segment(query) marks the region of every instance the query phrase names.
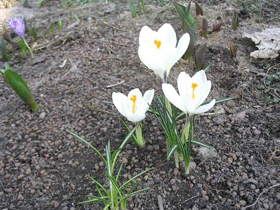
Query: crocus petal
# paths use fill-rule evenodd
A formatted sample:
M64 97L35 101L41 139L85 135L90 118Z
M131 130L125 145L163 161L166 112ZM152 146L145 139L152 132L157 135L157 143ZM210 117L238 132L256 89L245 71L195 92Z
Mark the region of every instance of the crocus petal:
M161 50L160 52L156 52L156 51L150 48L148 48L144 46L140 46L138 52L139 57L142 63L144 63L148 68L152 70L158 75L162 78L163 78L164 73L167 69L170 63L173 58L172 54L174 55L176 52L176 48L172 49L173 48L169 48L166 50Z
M168 84L164 83L163 85L162 83L162 89L167 99L175 106L181 110L186 113L187 109L186 111L184 104L182 102L181 98L178 94L174 87L170 84Z
M192 90L190 90L191 77L187 74L185 72L181 72L178 77L177 83L179 92L179 94L181 97L186 95L188 92L188 95L190 95Z
M204 70L201 70L197 72L192 78L193 82L194 81L199 85L200 85L207 81L207 78Z
M169 46L175 48L176 46L177 40L175 31L171 25L167 23L163 25L162 26L158 31L158 37L159 37L163 47L165 45L171 45Z
M142 121L145 117L145 112L137 112L134 114L128 114L127 119L132 122L137 122Z
M149 105L150 105L153 99L154 95L154 90L153 89L151 90L146 91L143 97L143 102L148 104Z
M211 102L205 105L203 105L198 108L194 111L193 110L192 114L200 114L206 112L212 108L215 104L215 103L216 102L214 98Z
M143 26L141 30L139 36L139 46L143 46L148 44L152 44L152 42L157 33L151 29L147 26Z
M112 95L113 102L117 109L122 115L126 117L127 115L128 106L127 101L127 96L123 95L125 94L119 93L115 93L115 91Z
M177 46L177 51L176 55L173 59L170 65L170 67L169 72L170 70L177 61L183 56L187 49L189 45L190 39L190 37L188 33L185 33L180 39Z
M197 107L199 106L205 101L209 94L211 89L211 81L207 81L201 85L197 87L196 99L197 103Z

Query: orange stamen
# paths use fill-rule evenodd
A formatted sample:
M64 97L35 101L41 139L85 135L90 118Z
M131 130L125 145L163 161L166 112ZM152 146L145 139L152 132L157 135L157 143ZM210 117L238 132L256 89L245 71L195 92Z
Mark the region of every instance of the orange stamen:
M133 114L134 114L136 110L135 111L136 107L136 99L137 101L136 95L134 95L129 99L133 102L132 109Z
M161 41L157 40L154 40L154 43L157 47L159 49L161 45Z
M192 83L192 87L193 89L192 94L192 98L195 99L195 94L194 93L195 89L198 85L196 83Z

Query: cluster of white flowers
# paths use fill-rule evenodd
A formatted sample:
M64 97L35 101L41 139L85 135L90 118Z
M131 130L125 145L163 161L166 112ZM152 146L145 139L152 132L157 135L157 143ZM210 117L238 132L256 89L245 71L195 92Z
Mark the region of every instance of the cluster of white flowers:
M206 75L204 70L198 71L192 78L184 72L181 72L177 80L179 95L172 85L166 83L170 70L173 66L183 55L187 49L190 41L190 37L188 33L185 33L180 39L176 47L177 42L176 33L170 24L165 24L157 31L152 30L147 26L145 26L141 29L139 37L139 48L138 52L140 60L150 69L151 69L163 80L162 89L167 99L175 106L184 112L190 115L203 113L211 109L215 103L215 98L210 103L200 106L208 96L211 88L211 81L207 80ZM113 103L121 114L126 117L129 121L136 122L142 121L145 117L145 114L151 104L154 94L154 90L148 90L143 97L139 89L134 89L129 92L128 97L121 93L113 93Z

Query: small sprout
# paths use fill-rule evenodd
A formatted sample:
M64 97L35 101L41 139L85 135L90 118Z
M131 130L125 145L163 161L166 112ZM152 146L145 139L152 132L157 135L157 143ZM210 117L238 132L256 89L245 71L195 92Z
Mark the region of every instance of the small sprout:
M37 4L39 7L43 6L43 5L45 2L45 0L39 0Z
M237 49L233 43L231 41L230 46L230 58L232 59L236 57Z
M50 34L54 34L56 32L55 27L53 22L52 21L51 26L49 30Z
M239 20L238 13L235 11L234 10L232 21L232 27L234 31L236 31L239 25Z
M203 10L201 6L199 5L197 1L194 1L195 4L196 16L200 16L199 15L203 16Z
M0 47L2 55L2 59L3 61L7 61L11 60L11 59L10 55L8 55L5 41L3 40L5 39L0 38Z
M64 8L72 6L74 3L72 0L66 0L68 1L63 1L61 4L62 7Z
M38 37L34 24L34 21L33 23L32 21L31 26L29 31L31 35L34 39L35 43L37 41Z
M58 26L60 30L61 29L63 28L63 24L61 19L59 17L59 19L57 23Z
M132 15L133 18L135 18L137 14L136 9L132 1L130 0L128 0Z
M205 38L207 38L208 28L208 21L204 18L203 17L201 28L200 35Z
M204 45L201 45L198 49L195 54L195 68L198 70L200 70L204 68L205 66L205 52L207 48L205 43Z
M213 28L212 32L219 32L221 30L222 22L215 24L213 22Z

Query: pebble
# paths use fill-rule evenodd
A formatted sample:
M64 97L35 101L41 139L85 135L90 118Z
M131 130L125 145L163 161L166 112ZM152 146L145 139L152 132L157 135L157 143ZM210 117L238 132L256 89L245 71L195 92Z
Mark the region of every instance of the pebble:
M194 162L190 162L189 169L191 171L195 169L196 167L196 163Z
M240 204L241 206L245 206L246 205L246 201L244 200L240 200Z
M21 194L20 192L17 198L17 200L23 200L24 198Z
M254 129L253 132L254 135L260 135L261 133L262 132L257 129Z
M44 113L43 111L39 116L40 119L44 119L46 115L45 111Z
M177 168L175 168L173 173L176 177L178 175L179 171L179 169Z
M24 174L20 174L17 179L20 180L21 180L26 176Z
M233 162L233 158L229 157L227 161L229 161L227 162L231 164Z
M122 160L123 164L127 164L128 162L127 158L125 157L124 156Z
M148 145L147 149L150 153L151 152L154 150L154 146L150 145Z

